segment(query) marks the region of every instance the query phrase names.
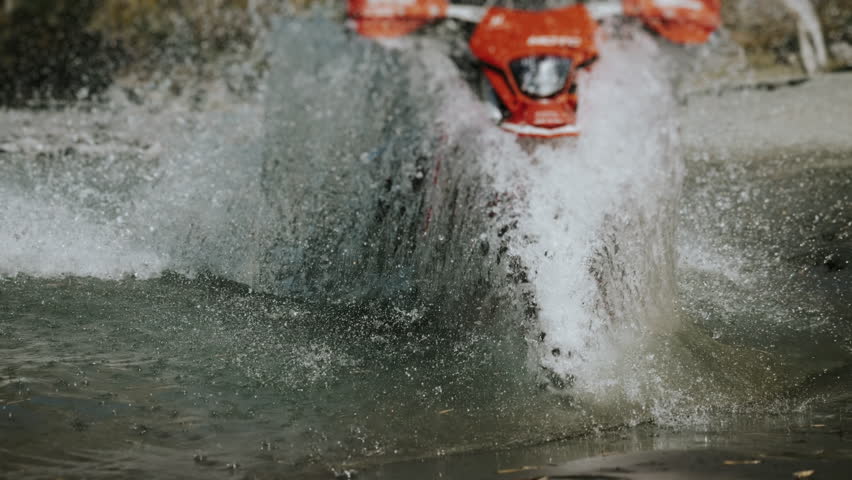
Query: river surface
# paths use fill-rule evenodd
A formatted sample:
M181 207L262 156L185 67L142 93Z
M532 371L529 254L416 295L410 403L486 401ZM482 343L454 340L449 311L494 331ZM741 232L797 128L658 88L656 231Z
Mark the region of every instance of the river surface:
M522 143L491 125L443 42L417 39L384 46L348 36L339 25L320 20L284 22L273 40L267 85L257 100L211 102L203 110L180 104L138 105L115 98L104 105L53 111L3 111L0 145L0 473L16 478L326 478L353 474L390 478L487 478L502 469L616 452L723 447L752 451L765 448L849 459L852 381L852 152L821 149L756 154L735 160L680 145L670 59L641 31L603 41L601 62L581 79L583 137L543 144Z

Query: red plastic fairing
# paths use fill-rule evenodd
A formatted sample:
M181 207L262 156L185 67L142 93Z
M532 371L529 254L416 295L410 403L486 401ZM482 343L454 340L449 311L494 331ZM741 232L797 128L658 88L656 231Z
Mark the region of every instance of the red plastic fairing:
M493 8L488 11L471 37L470 44L472 51L485 65L485 73L497 96L509 112L501 124L505 129L524 136L551 137L577 134L576 123L577 96L571 87L576 79L576 68L595 58L597 53L594 37L597 25L583 5L542 11L526 11L503 8ZM510 67L511 62L522 58L552 56L570 59L572 65L565 84L559 92L546 98L534 98L524 93Z
M407 34L432 21L445 17L449 3L448 0L348 0L348 16L353 22L358 33L371 37L393 37Z
M625 15L640 17L646 24L666 39L676 43L687 44L695 44L707 42L710 36L721 24L721 0L623 0L623 8Z

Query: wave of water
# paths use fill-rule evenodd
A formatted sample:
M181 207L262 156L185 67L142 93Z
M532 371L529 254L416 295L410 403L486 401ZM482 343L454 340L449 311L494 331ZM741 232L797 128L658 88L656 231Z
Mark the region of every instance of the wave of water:
M664 56L648 36L636 31L623 38L602 39L602 60L582 79L581 138L530 144L484 121L486 114L439 43L420 40L398 42L386 49L361 44L355 51L325 34L310 50L285 53L273 103L280 112L267 115L267 126L276 125L266 165L267 181L283 209L281 222L294 224L282 264L294 265L284 282L335 296L367 291L394 295L405 289L416 290L418 300L483 304L502 302L515 308L493 311L484 318L504 328L516 328L527 344L529 372L550 385L596 404L629 403L639 405L636 420L647 419L649 404L672 397L671 384L666 383L666 367L654 362L655 338L681 329L675 310L673 227L682 173L671 85ZM292 76L292 70L317 72L329 89L315 90ZM376 69L395 82L375 82ZM297 123L292 121L292 111L307 112ZM365 132L362 125L379 122Z
M666 58L649 37L639 31L601 40L601 61L581 76L580 139L535 143L521 141L492 125L441 41L410 40L388 48L344 33L338 25L322 21L295 21L285 24L273 39L274 55L263 102L249 105L226 104L202 113L176 107L152 114L139 107L115 105L94 113L22 114L22 122L40 125L18 135L5 154L0 183L0 212L5 226L0 235L0 274L152 277L169 270L192 276L206 271L262 291L329 304L380 303L445 327L444 332L487 323L493 338L512 337L505 349L521 348L529 375L621 423L669 419L708 405L709 392L725 391L717 377L730 365L724 361L706 362L701 355L720 347L695 334L676 311L674 228L683 169ZM115 138L82 138L77 133L93 130ZM143 141L119 156L117 146ZM754 377L744 372L734 382L749 383Z

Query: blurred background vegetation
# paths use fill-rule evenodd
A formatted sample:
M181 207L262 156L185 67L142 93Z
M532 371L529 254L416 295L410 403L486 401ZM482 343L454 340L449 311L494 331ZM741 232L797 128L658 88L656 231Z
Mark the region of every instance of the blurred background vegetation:
M103 91L118 78L133 78L137 83L165 78L209 77L234 66L237 59L254 71L238 73L228 84L231 90L250 90L256 86L255 78L264 67L263 36L269 29L269 20L277 15L298 15L316 3L342 13L342 0L0 0L0 106L33 105L47 99L59 101L91 98ZM795 19L783 7L780 0L723 0L725 23L731 39L744 47L751 65L759 69L781 65L797 69ZM824 26L834 68L852 68L852 0L813 0ZM515 0L515 6L556 4L561 0ZM184 88L175 80L168 87L178 94Z

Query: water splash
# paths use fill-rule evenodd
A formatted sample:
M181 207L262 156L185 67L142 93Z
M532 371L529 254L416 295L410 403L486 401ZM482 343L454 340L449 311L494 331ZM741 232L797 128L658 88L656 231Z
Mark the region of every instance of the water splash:
M635 31L624 38L601 38L601 61L580 78L581 101L579 116L583 133L580 139L541 144L526 152L510 136L489 130L483 133L483 157L492 159L500 187L520 198L516 203L517 225L511 252L520 258L531 283L537 311L536 322L527 330L531 368L560 389L570 385L572 395L606 403L618 402L618 398L647 403L647 397L630 389L653 379L645 375L632 386L625 383L635 350L625 343L642 342L644 337L671 332L679 327L674 308L674 251L672 242L675 217L673 213L680 186L682 166L677 147L677 125L673 118L673 94L665 68L666 60L649 37Z
M607 388L623 389L623 338L669 331L677 326L672 307L671 203L678 192L680 176L669 90L662 57L644 34L602 41L602 61L581 80L583 138L529 147L491 124L441 41L414 40L391 50L350 36L326 21L296 21L285 24L278 33L265 107L248 106L197 115L178 109L169 123L146 125L142 133L160 140L158 162L134 168L132 176L150 179L121 187L108 179L94 186L102 199L78 236L102 248L102 267L86 270L85 248L55 251L67 255L65 270L45 270L37 262L16 270L34 274L72 273L106 276L171 269L191 276L205 271L270 292L335 302L379 300L406 311L418 308L431 313L428 320L457 330L481 321L491 324L493 335L514 337L510 351L525 349L532 371L554 385L573 384L572 392L600 398ZM70 218L84 206L82 189L73 178L50 191L72 190L62 197L60 218ZM31 233L43 241L65 246L73 229ZM107 161L100 159L94 171L108 171Z
M775 377L747 369L752 356L719 346L685 321L675 308L673 233L682 169L667 61L649 37L637 31L601 39L601 61L580 78L582 138L533 145L493 126L442 42L411 39L390 49L347 35L340 26L326 21L301 20L285 23L277 34L264 102L222 106L203 113L177 107L157 113L126 105L103 111L63 113L45 131L89 130L94 123L116 124L112 140L80 140L105 147L45 156L50 168L34 169L28 165L35 152L6 153L0 189L4 221L13 227L0 234L0 264L4 275L154 276L168 269L190 276L206 272L270 293L303 298L328 305L368 305L411 314L393 327L404 332L428 332L436 338L479 336L506 365L527 364L525 375L570 395L591 414L582 421L616 424L677 417L680 411L706 408L708 398L730 400L730 391L749 392ZM324 371L331 354L321 341L315 350L296 353ZM111 155L117 145L131 145L123 159ZM336 362L349 362L337 351Z

